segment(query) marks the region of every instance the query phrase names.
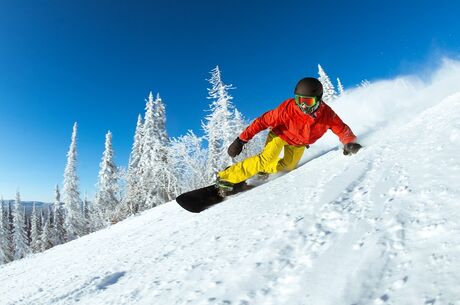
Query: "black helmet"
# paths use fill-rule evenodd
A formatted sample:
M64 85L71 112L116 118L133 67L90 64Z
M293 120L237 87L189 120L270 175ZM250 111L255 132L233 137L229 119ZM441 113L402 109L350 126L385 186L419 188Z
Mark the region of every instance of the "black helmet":
M321 83L318 79L310 77L308 77L300 80L297 84L295 88L294 94L297 95L307 96L312 97L316 97L320 100L322 96L323 92L323 87Z

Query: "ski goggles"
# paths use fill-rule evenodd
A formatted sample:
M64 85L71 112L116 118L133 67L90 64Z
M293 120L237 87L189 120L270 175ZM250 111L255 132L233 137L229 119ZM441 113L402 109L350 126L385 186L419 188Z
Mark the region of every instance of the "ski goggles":
M295 95L295 100L298 106L304 108L309 108L314 106L319 102L319 98L315 96L313 97L299 95Z

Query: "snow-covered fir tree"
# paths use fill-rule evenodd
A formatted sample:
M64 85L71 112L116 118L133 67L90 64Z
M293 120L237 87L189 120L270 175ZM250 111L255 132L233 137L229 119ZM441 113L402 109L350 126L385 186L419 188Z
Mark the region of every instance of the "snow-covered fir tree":
M118 198L119 189L117 172L117 168L114 161L114 153L112 145L112 134L109 130L105 139L105 148L100 165L99 176L97 186L97 192L93 208L93 213L94 217L93 220L96 228L101 228L110 225L113 220L114 212L119 208L119 196Z
M218 66L211 71L211 77L209 81L212 87L208 91L208 99L212 100L209 111L211 112L205 117L205 121L202 125L208 145L208 153L206 169L206 179L208 183L213 181L217 172L232 164L232 159L226 152L228 147L234 140L241 130L236 131L235 118L235 108L231 101L233 98L228 92L229 89L233 89L233 86L224 84L221 77L221 72Z
M118 166L117 169L118 185L119 190L118 195L118 202L120 203L118 207L119 213L118 211L119 216L123 216L120 212L123 208L123 199L125 198L126 194L126 189L127 171L127 167L123 166ZM127 217L122 217L122 219L126 218Z
M173 152L172 167L179 182L179 186L180 192L184 192L203 187L207 184L207 180L203 174L203 170L206 165L206 160L207 154L206 149L203 148L203 138L195 135L190 129L187 134L173 139L171 145L171 151Z
M5 260L5 264L14 260L13 237L13 222L11 204L9 201L5 202L2 196L0 204L3 208L2 218L3 217L1 224L2 226L2 233L0 234L1 246Z
M154 124L155 122L155 127L158 131L158 136L161 143L168 144L169 140L166 130L166 109L161 97L159 93L157 93L157 97L156 95L154 106L155 104L155 117Z
M26 228L26 221L25 216L24 209L21 203L20 195L19 190L16 194L16 198L14 203L13 214L13 235L14 257L15 260L20 259L24 257L31 252L28 242L28 238Z
M34 201L33 205L31 217L31 238L30 247L32 252L35 253L40 252L41 250L40 238L41 232L40 232L38 215L35 202Z
M341 78L337 78L337 85L338 91L338 95L341 96L344 94L344 88L342 83L340 79Z
M263 131L255 136L251 141L244 145L243 149L240 155L239 155L233 159L233 162L239 162L249 157L259 154L262 150L264 146L266 137L267 137L268 131ZM248 123L244 118L242 114L235 108L234 111L234 117L232 123L232 132L235 134L234 139L247 127Z
M87 192L85 192L85 193L82 205L83 214L84 222L84 230L83 230L85 235L90 233L93 232L93 226L91 218L92 209L90 203L89 198L88 200Z
M142 188L140 184L140 161L142 154L143 125L141 116L139 114L135 131L134 140L129 160L129 162L126 183L126 193L123 202L123 208L125 216L139 212L139 204L142 200L141 193Z
M62 244L65 242L65 238L66 234L64 226L64 211L61 205L61 197L59 187L60 186L56 185L55 190L55 200L53 206L53 213L52 230L52 234L51 241L53 246Z
M235 107L233 115L233 118L231 122L231 129L233 134L239 135L245 128L248 125L244 118L244 117L240 111Z
M156 188L156 180L157 178L153 169L157 167L155 163L159 158L158 154L160 143L159 144L158 132L156 129L154 99L152 92L150 92L145 111L143 130L142 147L142 153L139 164L140 174L140 184L142 188L140 193L142 197L139 203L139 210L143 210L160 204L160 200L157 197L158 192Z
M358 87L364 88L369 87L371 83L366 79L364 80L362 80Z
M10 261L9 252L9 241L8 237L9 231L7 228L8 223L7 220L7 215L5 207L3 198L0 198L0 265L6 263Z
M170 141L166 129L166 112L165 105L159 93L158 93L155 100L155 117L157 118L155 121L156 128L158 132L159 144L160 142L159 148L158 157L159 164L157 176L160 178L158 182L158 188L160 197L163 203L167 202L175 198L178 194L178 192L176 176L171 166L172 151L170 149Z
M142 189L140 193L142 197L139 203L139 209L141 210L159 205L172 199L177 191L174 180L174 176L171 172L170 162L167 154L167 150L168 143L163 142L167 139L166 132L163 128L165 117L161 110L164 106L159 95L155 101L151 92L146 105L146 110L143 127L142 148L142 154L139 161L140 183Z
M40 251L44 251L52 247L53 247L52 237L53 233L53 229L51 226L51 221L50 223L51 217L49 207L45 207L45 215L43 218L43 226L41 231L40 240Z
M322 95L323 100L327 102L331 102L335 99L337 98L337 93L333 85L328 76L323 69L320 64L318 64L318 68L319 80L322 83L323 87L323 97Z
M66 240L69 241L77 238L83 235L82 230L84 222L83 217L81 201L78 182L79 181L76 170L77 160L77 148L76 144L77 134L77 123L74 123L71 142L67 156L67 162L64 175L63 202L64 200L65 218L64 225L66 233Z

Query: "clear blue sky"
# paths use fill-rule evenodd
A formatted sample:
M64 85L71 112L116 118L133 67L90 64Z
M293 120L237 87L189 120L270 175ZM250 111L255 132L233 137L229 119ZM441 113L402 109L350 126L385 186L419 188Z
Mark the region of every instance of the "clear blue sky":
M316 75L319 62L331 78L340 77L345 87L354 86L364 79L373 80L422 70L442 55L457 56L460 45L458 14L460 6L457 1L254 1L247 0L217 1L118 1L114 0L46 1L0 0L0 194L11 199L18 187L25 200L52 200L54 184L61 183L73 122L79 122L78 149L81 190L93 194L106 131L112 130L118 166L127 164L138 113L143 113L148 92L160 93L167 107L167 128L170 136L178 136L191 129L200 134L200 122L208 106L207 93L209 71L217 65L221 67L224 82L232 84L238 88L233 90L234 102L246 117L253 118L290 96L297 80L305 76Z

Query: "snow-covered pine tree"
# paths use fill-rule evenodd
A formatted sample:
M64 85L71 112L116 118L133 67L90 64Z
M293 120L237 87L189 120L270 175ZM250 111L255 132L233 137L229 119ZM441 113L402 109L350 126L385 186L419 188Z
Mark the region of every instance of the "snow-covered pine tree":
M159 93L158 92L154 103L155 109L155 117L154 124L155 122L155 127L158 131L158 137L161 143L168 144L169 140L166 130L166 111L165 106L161 98Z
M7 228L9 231L9 241L10 257L10 261L14 261L14 243L13 239L14 229L14 217L13 213L14 207L14 201L8 201L7 206Z
M40 252L41 250L40 238L41 232L40 232L38 216L36 208L36 204L34 201L33 205L31 217L31 238L30 247L32 252L35 253Z
M71 142L67 156L67 162L64 175L63 201L64 201L65 216L64 225L66 233L66 240L70 241L79 237L82 236L83 221L81 201L78 183L78 178L76 170L77 160L77 149L76 145L77 133L77 123L74 123Z
M31 252L28 242L28 238L26 228L26 221L23 207L22 207L19 190L16 194L16 199L14 204L13 213L13 235L14 257L15 260L23 258Z
M25 223L24 222L24 227L26 232L27 238L27 244L29 247L30 252L32 252L32 249L30 248L31 242L31 226L30 217L27 217L27 214L26 207L27 206L23 205L23 212Z
M331 102L338 97L335 89L334 86L330 80L328 76L323 69L320 64L318 64L318 68L319 80L322 83L323 87L323 94L322 99L327 102Z
M128 169L124 166L118 166L117 168L118 186L119 190L118 195L118 200L119 204L118 209L119 210L118 215L123 217L120 219L125 219L126 217L122 215L126 215L124 214L120 214L120 211L123 210L123 199L125 198L126 190L127 170Z
M139 162L140 184L142 188L141 193L141 199L139 203L139 210L153 207L171 200L176 193L174 177L170 171L171 169L167 152L168 143L162 142L167 139L166 132L162 126L165 119L161 111L163 105L160 97L154 100L152 92L150 92L146 107L143 129L142 148L142 154Z
M155 123L159 141L158 162L158 168L157 177L159 177L158 184L159 194L163 204L175 198L178 194L177 182L176 177L171 165L172 152L170 149L170 140L167 134L166 127L166 107L158 92L155 102L155 116L156 118Z
M238 156L233 159L234 162L239 162L249 157L259 154L262 150L264 146L266 137L267 137L268 131L264 131L258 134L245 145L244 145L242 153ZM246 121L241 113L235 107L234 112L234 116L232 122L234 137L235 138L245 129L249 122Z
M143 129L142 148L142 153L139 164L140 180L140 186L142 187L141 194L141 199L139 203L139 210L141 211L151 207L155 206L160 203L156 198L157 190L153 188L155 184L154 180L156 179L152 170L153 167L157 158L156 154L158 150L159 142L156 135L155 124L155 119L154 100L152 92L150 92L149 97L146 104Z
M40 237L40 251L44 251L52 247L53 247L52 237L53 233L53 229L50 222L51 218L49 207L46 207L45 210L46 215L43 218L43 224L42 231Z
M84 230L83 230L85 235L90 233L93 232L92 224L91 219L91 212L92 210L88 198L86 190L85 193L82 205L84 224Z
M364 88L369 87L371 83L366 79L364 80L362 80L358 87Z
M342 83L340 79L341 78L337 78L337 79L338 95L341 96L344 94L344 88Z
M65 238L66 234L64 226L64 211L61 204L59 185L56 185L55 192L55 200L53 206L52 236L51 239L53 246L62 244L65 242Z
M241 112L239 111L235 108L233 112L233 118L231 121L232 132L234 135L234 139L244 130L247 124ZM252 156L249 151L251 147L254 142L250 141L251 142L244 145L242 153L233 159L234 163L237 162L241 161L248 157Z
M176 175L178 181L180 181L178 186L181 193L206 186L207 182L203 174L203 170L206 164L207 151L202 147L203 138L195 135L190 129L186 135L177 138L173 138L171 145L171 151L173 152L172 167Z
M118 194L119 190L117 168L114 162L114 153L112 145L112 134L109 130L105 139L105 148L100 165L99 176L97 187L97 192L93 208L94 222L95 228L100 228L105 227L111 224L113 220L114 213L119 207L119 199Z
M1 198L0 199L0 265L9 262L10 260L8 253L9 253L9 241L8 237L9 231L7 228L7 215L5 210L3 197Z
M247 124L247 123L244 118L244 117L240 111L234 107L233 116L231 123L231 126L232 132L236 138L245 128Z
M141 115L138 115L138 118L135 131L134 140L130 156L129 161L126 184L126 191L125 196L123 202L123 208L125 217L131 214L136 214L139 210L139 204L142 199L141 195L140 176L140 170L139 166L142 153L143 125Z
M3 222L3 232L5 233L0 236L2 240L2 245L3 253L6 259L6 262L10 262L14 260L13 237L13 221L12 210L10 201L4 201L2 196L4 212L3 217L4 217Z
M211 72L211 78L208 80L212 86L208 91L208 99L212 100L209 111L211 112L205 117L205 121L202 125L208 145L208 153L205 177L208 183L212 183L215 178L215 174L219 171L232 164L232 160L226 151L229 145L233 142L239 131L235 133L235 126L233 122L235 114L233 105L231 101L233 98L227 91L235 88L231 85L227 85L223 83L219 66L216 66Z

